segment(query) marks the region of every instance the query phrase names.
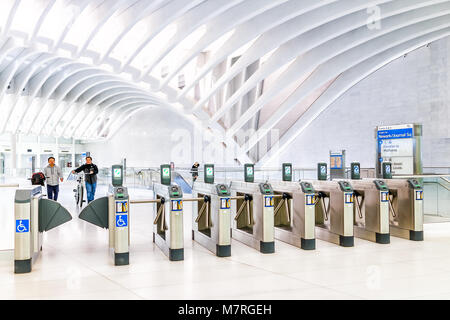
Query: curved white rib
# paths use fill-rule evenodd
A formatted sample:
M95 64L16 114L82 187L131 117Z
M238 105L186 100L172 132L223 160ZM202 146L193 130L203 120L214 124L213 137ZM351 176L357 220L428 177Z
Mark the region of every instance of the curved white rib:
M300 101L305 98L312 92L331 79L336 77L356 65L363 62L369 58L390 48L432 32L444 29L450 26L450 15L446 15L432 20L412 25L403 29L386 35L362 45L358 48L342 54L318 67L315 71L277 110L258 130L254 135L250 137L247 149L251 146L254 146L260 140L262 135L266 133Z
M206 28L208 31L189 51L180 61L176 66L172 67L170 73L164 79L159 86L159 90L168 85L169 81L178 74L183 67L203 50L220 37L240 24L249 20L265 11L282 4L288 0L248 0L228 10L218 17L208 22Z
M185 96L204 76L236 50L265 32L293 18L306 13L319 7L324 6L337 0L308 0L304 1L290 1L272 9L264 12L239 26L236 31L220 48L216 50L215 54L211 61L207 63L193 80L182 89L177 98L178 100Z
M182 16L177 23L177 29L179 30L157 54L157 57L148 62L148 67L144 70L142 74L146 75L174 48L187 37L196 29L209 20L219 15L230 8L240 3L245 0L217 0L213 1L206 1L202 3Z
M301 54L279 78L275 86L261 96L255 104L251 106L229 130L228 134L233 135L248 121L272 98L273 94L280 91L288 85L296 80L306 76L321 64L349 49L357 50L358 45L372 39L393 32L398 29L421 21L427 20L450 13L450 1L443 4L429 7L425 12L410 12L387 18L382 20L383 28L376 30L371 30L364 26L358 28L333 39L327 41L316 47L308 52L309 47L302 47L307 50L299 52ZM249 82L255 82L260 81L257 75L255 80ZM269 74L275 70L273 67L269 70ZM315 43L312 40L307 43ZM231 102L236 101L232 98ZM317 39L314 35L312 38ZM300 50L300 42L298 48Z
M0 109L4 116L0 121L0 132L42 133L67 136L73 135L100 139L113 133L129 112L136 112L151 105L178 112L208 135L220 136L230 150L237 150L239 158L248 161L247 152L284 119L299 101L321 88L323 94L311 107L328 103L329 99L348 86L347 75L351 70L357 80L357 70L366 75L371 60L389 50L387 46L411 41L422 33L444 26L450 12L450 0L189 0L49 0L38 2L31 24L25 28L23 21L14 20L27 18L20 10L27 9L24 1L11 0L0 37ZM263 124L256 120L255 115L293 83L301 83ZM372 14L366 9L373 4L379 9L381 29L363 29ZM249 123L256 131L245 146L239 147L241 130ZM175 55L192 35L199 35L204 27L205 34L193 42L185 55ZM156 42L169 25L176 27L176 32L161 45ZM172 79L183 74L187 80L183 89L171 87ZM209 45L229 34L229 38L212 53ZM168 67L169 73L162 80L156 72L158 66ZM118 31L103 40L102 36L112 24ZM43 26L48 27L54 22L58 31L45 33ZM142 39L127 48L125 44L135 37ZM187 94L197 89L194 100ZM277 75L276 82L264 81ZM192 67L197 74L185 74ZM302 115L298 123L308 123ZM137 67L135 60L146 61ZM147 60L142 59L148 52L152 53ZM144 35L137 30L142 25ZM110 116L121 118L112 121Z
M264 165L268 163L278 155L282 153L294 140L299 135L335 101L344 94L351 88L367 77L388 64L394 60L399 58L406 54L430 43L444 38L450 36L450 28L444 28L444 29L432 32L389 49L380 54L366 60L365 63L361 63L354 67L348 70L339 77L319 99L317 99L286 133L280 140L279 148L270 151L260 159L259 164Z
M348 35L347 39L357 39L358 35L355 32L367 31L368 35L373 34L378 30L371 30L366 27L367 19L367 14L364 9L349 15L343 17L331 24L327 24L312 30L286 43L278 49L274 53L264 66L257 71L242 87L229 98L220 111L215 114L210 121L216 121L240 99L245 94L253 88L260 81L275 71L281 66L290 61L296 57L321 44L333 41L339 36L346 34ZM389 23L394 20L407 22L410 18L412 20L428 17L433 10L439 10L439 8L448 9L448 4L443 4L446 6L425 8L424 12L416 10L422 6L427 6L436 1L431 1L427 3L423 1L413 1L409 0L409 5L405 6L403 1L388 3L381 6L382 15L381 20L383 27L379 32L386 32L385 19L395 15L399 16L389 19ZM244 117L246 119L243 123L243 118L230 129L230 134L248 121L247 115L255 112L255 108L251 108ZM267 91L261 99L269 96ZM410 12L408 15L405 12ZM404 15L398 15L404 13Z

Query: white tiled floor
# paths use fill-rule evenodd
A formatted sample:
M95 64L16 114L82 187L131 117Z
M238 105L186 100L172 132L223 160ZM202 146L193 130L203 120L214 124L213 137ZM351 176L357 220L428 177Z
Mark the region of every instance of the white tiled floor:
M191 241L189 231L185 232L185 260L181 262L170 262L152 242L152 210L147 205L133 205L131 209L131 245L129 266L115 267L107 248L108 235L106 231L78 219L74 209L71 185L67 184L62 189L61 202L72 211L74 220L45 234L43 252L30 274L18 275L13 274L13 252L0 252L0 299L406 299L450 299L450 222L425 225L425 242L415 242L391 237L391 245L381 245L357 239L353 248L344 248L318 240L316 251L305 251L280 242L276 243L276 254L264 255L236 241L232 244L232 258L218 258L198 244ZM185 203L185 230L191 230L190 210ZM135 198L144 194L131 193ZM100 188L98 195L104 194L104 189Z

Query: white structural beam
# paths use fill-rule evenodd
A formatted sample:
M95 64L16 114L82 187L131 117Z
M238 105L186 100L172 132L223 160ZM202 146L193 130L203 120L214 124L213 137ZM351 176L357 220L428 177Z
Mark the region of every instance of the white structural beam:
M171 66L170 72L164 79L159 86L159 90L168 85L170 81L174 77L193 59L204 50L213 42L237 26L249 20L265 11L284 3L288 0L247 0L242 3L233 7L214 19L213 19L206 24L206 34L195 43L192 47L175 66Z
M26 1L8 0L3 7L0 40L0 109L4 116L0 120L0 132L43 133L58 136L87 136L91 139L102 139L111 135L129 114L152 106L163 112L176 112L209 137L216 137L229 150L236 150L239 161L250 162L249 151L274 128L286 124L288 115L306 98L321 93L317 101L306 106L312 108L322 101L324 105L349 85L342 82L350 72L366 74L373 68L365 69L364 64L398 46L445 27L450 13L450 0L158 0L56 0L34 1L32 15ZM250 123L255 132L240 146L242 130ZM177 76L185 76L184 88L172 86ZM167 75L158 75L159 67L167 68ZM290 94L275 106L276 97ZM298 123L308 123L301 115ZM259 120L259 114L265 114L264 120ZM112 121L111 116L121 118Z
M157 52L156 56L148 62L148 67L144 69L142 74L145 75L152 71L155 66L179 44L195 30L209 20L219 15L228 9L244 1L245 0L217 0L213 1L205 1L185 14L176 21L177 27L177 32L169 40L166 45Z
M324 44L331 45L344 39L346 44L350 42L357 43L366 37L374 37L378 35L390 32L395 25L400 25L406 23L410 20L415 21L422 18L424 19L434 14L441 9L445 10L449 9L447 1L440 5L430 7L430 3L435 3L436 1L425 3L424 1L412 0L408 0L410 4L406 5L404 0L386 3L380 6L381 10L380 23L384 26L380 29L371 29L367 27L367 13L365 9L356 12L342 17L336 20L331 24L325 24L306 32L284 44L277 49L266 63L236 92L229 98L220 111L215 114L210 121L216 121L222 117L226 111L230 109L240 98L251 90L261 81L287 63L298 57L297 60L301 59L301 56L312 49ZM271 88L270 92L266 91L256 104L245 113L230 129L228 134L232 135L250 119L258 109L270 100L275 93L281 91L284 87L277 83L276 88ZM327 56L335 52L328 52ZM290 65L289 70L294 69ZM418 8L423 8L423 10L418 10Z
M129 66L136 57L146 46L159 33L172 22L195 6L199 4L205 0L193 0L189 1L183 0L173 0L166 5L162 7L158 10L150 15L149 20L147 24L148 33L144 39L138 44L125 63L124 62L123 68Z
M334 102L351 88L375 72L388 64L394 60L399 58L410 52L427 45L430 43L450 36L450 28L448 27L415 38L393 47L364 61L364 63L360 63L340 75L338 79L334 82L330 86L326 92L314 102L311 106L281 138L279 142L279 146L270 150L267 154L262 157L258 163L263 166L270 163L274 159L285 151L298 136Z
M214 55L211 59L194 78L191 82L186 85L177 97L178 100L183 97L204 77L215 67L223 61L234 52L260 35L273 28L282 24L291 19L306 13L317 8L336 1L337 0L306 0L304 1L290 1L282 4L270 10L266 11L237 27L236 30L230 38L216 50Z
M312 56L305 57L296 67L305 68L312 66L314 71L282 104L276 111L249 139L246 149L248 150L252 147L299 103L313 92L321 87L347 70L373 56L401 43L434 31L450 26L450 15L447 14L441 17L428 20L424 22L415 23L384 35L340 54L330 60L320 63L316 65ZM311 70L304 70L307 72Z
M100 63L104 63L108 58L110 54L117 45L127 34L133 27L143 19L149 15L155 10L161 7L167 0L154 0L152 1L140 1L135 7L131 8L124 13L125 16L123 20L127 22L121 32L113 41L109 46L105 52L101 55L100 59Z
M365 43L380 36L388 34L406 26L419 22L435 18L450 13L450 1L442 4L431 6L422 11L415 10L393 16L384 17L381 21L383 27L379 29L371 30L365 24L361 25L357 29L353 29L325 42L311 40L307 42L316 47L305 46L299 47L300 43L295 43L297 47L290 46L291 50L297 49L299 56L279 78L275 85L261 96L255 104L250 107L230 129L226 134L233 135L263 107L278 92L293 82L306 76L312 72L322 64L347 51L352 50L355 52L360 50L360 44ZM276 70L270 62L249 82L256 83L261 80L261 73L271 73ZM288 55L287 59L289 60L293 57L288 54L289 50L283 53ZM318 39L317 34L313 34L310 38ZM357 19L353 19L356 23L361 22ZM344 28L348 30L348 25ZM246 92L246 87L242 92ZM234 97L231 102L235 101ZM268 72L264 71L268 68ZM238 95L242 95L241 91Z

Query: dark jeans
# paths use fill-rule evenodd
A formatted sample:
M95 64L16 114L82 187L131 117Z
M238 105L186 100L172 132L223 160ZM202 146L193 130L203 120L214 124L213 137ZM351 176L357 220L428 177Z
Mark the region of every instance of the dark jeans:
M59 185L54 186L48 185L47 186L47 193L48 199L49 199L57 201L58 197L59 189Z
M85 185L86 185L87 197L88 203L94 200L96 188L96 183L91 184L91 183L86 182Z

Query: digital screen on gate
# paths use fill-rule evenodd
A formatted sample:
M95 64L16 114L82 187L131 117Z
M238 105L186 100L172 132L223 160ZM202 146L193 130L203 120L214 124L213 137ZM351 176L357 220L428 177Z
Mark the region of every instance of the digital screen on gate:
M170 169L168 168L164 168L163 171L163 176L165 177L169 177L170 175Z
M117 169L117 168L113 170L114 174L114 178L121 178L122 174L121 173L121 169Z

